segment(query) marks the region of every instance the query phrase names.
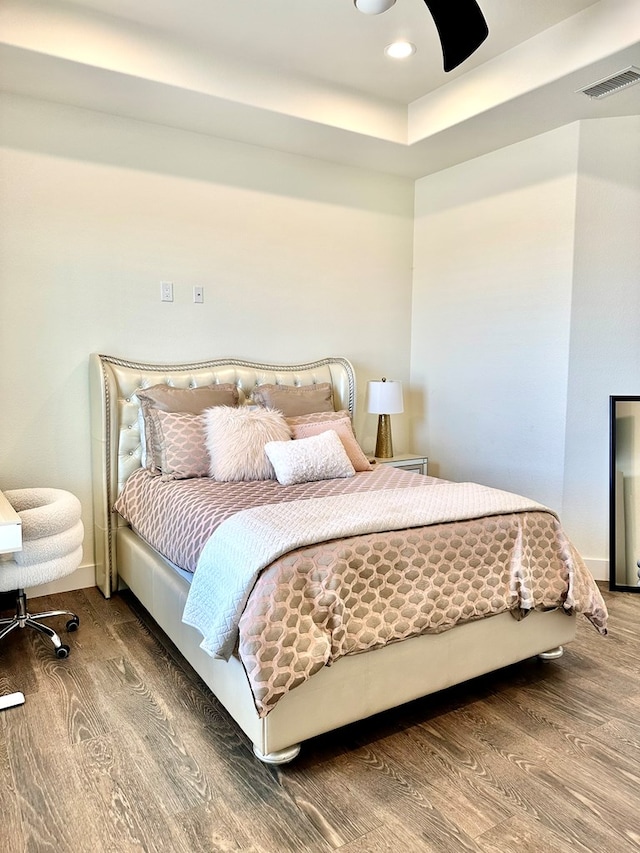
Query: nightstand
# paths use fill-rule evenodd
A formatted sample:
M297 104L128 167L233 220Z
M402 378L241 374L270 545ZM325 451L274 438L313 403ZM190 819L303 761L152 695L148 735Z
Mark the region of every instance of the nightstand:
M387 458L375 458L376 464L384 464L410 471L416 472L425 475L428 473L428 457L414 454L400 454Z

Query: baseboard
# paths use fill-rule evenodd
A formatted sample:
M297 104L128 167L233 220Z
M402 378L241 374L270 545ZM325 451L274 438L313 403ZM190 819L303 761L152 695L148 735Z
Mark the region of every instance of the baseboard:
M583 558L585 564L593 576L596 581L609 581L609 560L602 558Z
M28 588L26 592L29 598L31 598L95 586L95 566L93 564L85 566L82 566L72 573L49 583L44 584L37 586Z

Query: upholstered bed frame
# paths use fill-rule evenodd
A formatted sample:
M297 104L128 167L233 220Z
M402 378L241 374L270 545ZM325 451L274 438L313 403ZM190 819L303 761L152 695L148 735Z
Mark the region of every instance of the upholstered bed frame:
M259 718L242 664L234 656L228 662L213 659L200 648L201 635L180 620L190 584L140 538L111 509L127 477L142 465L136 390L162 382L178 387L196 387L217 382L234 382L246 397L256 385L267 382L295 385L331 382L335 408L354 411L356 396L355 374L350 363L344 358L329 358L299 365L271 365L231 359L182 364L148 364L93 353L90 363L95 554L97 584L107 598L122 585L129 587L251 740L255 754L263 761L284 764L297 756L301 741L531 656L555 657L561 654L561 646L575 636L575 618L560 612L533 612L519 623L508 613L458 626L444 633L417 637L373 651L343 658L282 698L266 718Z

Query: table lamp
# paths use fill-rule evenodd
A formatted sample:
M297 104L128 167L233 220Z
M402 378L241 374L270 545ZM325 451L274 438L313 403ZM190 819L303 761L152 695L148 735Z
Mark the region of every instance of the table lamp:
M404 412L403 405L402 382L393 380L388 380L384 377L379 381L369 381L368 386L368 412L379 415L375 453L376 458L391 458L393 453L390 415Z

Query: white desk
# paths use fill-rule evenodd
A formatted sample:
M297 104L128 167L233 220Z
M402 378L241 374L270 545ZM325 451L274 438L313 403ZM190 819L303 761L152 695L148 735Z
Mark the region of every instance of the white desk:
M22 549L22 536L21 519L2 492L0 490L0 553L8 553L18 551Z
M3 493L0 490L0 553L11 553L22 549L22 535L21 520ZM6 696L0 695L0 710L4 710L24 703L24 696L20 691Z

